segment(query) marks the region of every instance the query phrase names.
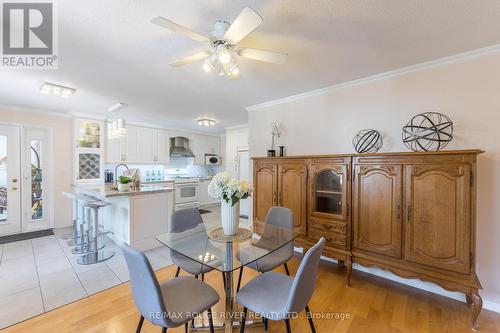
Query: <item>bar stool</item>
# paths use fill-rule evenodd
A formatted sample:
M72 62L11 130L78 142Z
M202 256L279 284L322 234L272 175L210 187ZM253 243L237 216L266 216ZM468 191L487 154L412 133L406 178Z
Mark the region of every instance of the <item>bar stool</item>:
M94 198L81 194L73 194L76 199L77 203L77 207L79 208L80 212L79 218L77 220L76 227L77 231L74 233L78 236L66 243L70 246L76 246L71 250L72 254L84 254L93 251L93 246L94 238L89 235L92 231L91 218L91 209L87 206L90 204L96 203L101 201ZM104 248L105 244L98 244L98 250Z
M113 257L115 253L113 251L105 250L101 249L105 246L98 243L99 229L99 209L100 209L111 204L105 201L95 200L82 200L82 205L87 211L87 219L86 219L88 228L87 231L90 240L90 230L92 230L92 239L88 243L90 251L77 259L77 263L81 265L88 265L105 261Z
M72 240L76 243L76 239L80 236L78 232L79 231L78 224L78 201L76 196L75 193L66 192L62 192L62 195L67 198L72 200L72 208L73 206L72 215L72 220L73 232L65 234L64 234L60 237L65 240ZM73 246L73 245L68 244L68 245Z

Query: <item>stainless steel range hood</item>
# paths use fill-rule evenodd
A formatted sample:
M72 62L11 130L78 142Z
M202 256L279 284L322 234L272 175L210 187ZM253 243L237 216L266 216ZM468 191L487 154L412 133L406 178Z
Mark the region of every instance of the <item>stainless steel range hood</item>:
M189 139L184 137L172 137L174 138L170 138L170 156L173 157L194 157L194 155L190 149L189 148Z

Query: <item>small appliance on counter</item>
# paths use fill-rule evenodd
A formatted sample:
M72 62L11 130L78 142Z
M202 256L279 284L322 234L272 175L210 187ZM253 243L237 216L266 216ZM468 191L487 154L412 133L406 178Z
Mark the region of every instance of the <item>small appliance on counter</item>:
M110 184L112 184L114 181L114 175L112 171L108 169L106 169L104 173L104 175L105 183Z
M205 154L205 165L210 166L219 166L222 164L221 157L217 155L213 154Z

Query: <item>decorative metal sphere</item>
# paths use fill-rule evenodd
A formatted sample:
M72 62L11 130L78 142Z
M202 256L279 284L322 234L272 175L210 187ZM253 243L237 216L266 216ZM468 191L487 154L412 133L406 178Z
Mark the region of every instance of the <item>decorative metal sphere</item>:
M435 112L426 112L415 116L403 127L402 136L403 143L412 151L437 151L444 148L453 138L453 123L449 117L443 114Z
M356 152L361 153L367 153L376 152L382 147L383 143L381 134L377 130L369 129L365 129L358 132L356 136L353 138L352 143Z

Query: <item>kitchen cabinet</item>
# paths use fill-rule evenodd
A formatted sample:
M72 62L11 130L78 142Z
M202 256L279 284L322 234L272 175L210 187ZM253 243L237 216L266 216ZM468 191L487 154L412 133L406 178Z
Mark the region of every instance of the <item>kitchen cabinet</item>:
M202 206L208 206L215 205L220 203L219 201L212 198L208 195L208 187L211 181L210 179L202 179L200 181L198 195L199 205Z
M123 162L132 163L158 163L167 164L169 161L170 148L168 132L165 130L152 128L133 126L127 126L127 134L123 137L112 139L107 138L106 162L111 163L119 163Z
M90 119L86 119L76 118L74 121L75 158L74 165L74 178L75 182L83 183L102 182L103 180L104 154L104 135L105 131L104 126L104 122Z
M205 165L205 154L220 154L220 138L215 136L202 135L196 134L184 134L190 140L189 145L191 150L195 156L193 162L194 164L201 165Z
M476 159L481 150L463 150L459 151L385 153L346 155L300 156L253 158L254 174L253 213L254 229L257 233L262 232L268 210L275 205L291 208L294 214L294 227L299 236L294 241L295 246L312 247L320 237L326 238L323 254L346 263L346 281L349 285L353 262L368 267L377 267L406 278L417 278L435 283L447 290L464 293L472 311L471 322L473 328L477 328L477 319L483 305L478 290L482 288L476 273ZM307 205L307 219L303 212L303 205Z

